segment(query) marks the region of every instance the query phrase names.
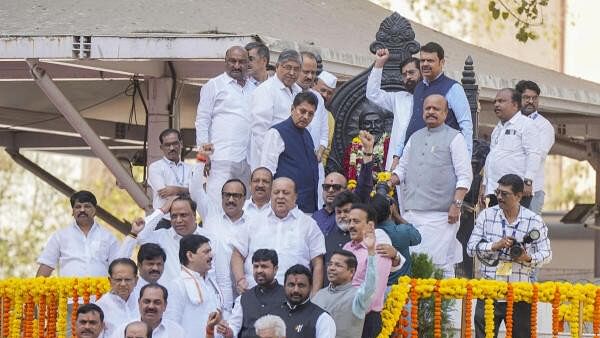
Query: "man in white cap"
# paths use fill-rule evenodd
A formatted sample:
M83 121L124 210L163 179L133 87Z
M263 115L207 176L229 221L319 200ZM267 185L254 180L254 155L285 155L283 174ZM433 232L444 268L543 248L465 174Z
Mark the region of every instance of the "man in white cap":
M322 71L319 75L316 83L313 87L314 90L320 94L323 98L325 102L325 109L329 106L332 98L335 92L336 87L337 83L337 77L334 75L326 71ZM333 115L330 111L326 109L328 120L329 133L328 138L328 147L324 152L322 158L322 162L325 166L331 146L335 123L335 120Z

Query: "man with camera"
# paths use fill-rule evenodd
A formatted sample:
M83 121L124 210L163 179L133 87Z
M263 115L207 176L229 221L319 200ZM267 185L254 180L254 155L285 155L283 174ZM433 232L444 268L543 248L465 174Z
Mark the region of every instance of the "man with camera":
M495 193L499 204L483 210L479 215L467 246L467 251L470 256L477 256L481 263L481 276L486 279L498 280L509 282L534 282L535 269L550 261L552 256L547 228L539 215L520 205L520 201L523 196L524 182L518 175L508 174L500 177ZM513 337L530 337L530 322L531 304L524 302L515 302L513 308ZM478 300L475 313L475 329L477 338L485 337L484 304L482 300ZM497 336L500 323L506 319L506 301L495 301L494 306L494 315L495 337Z

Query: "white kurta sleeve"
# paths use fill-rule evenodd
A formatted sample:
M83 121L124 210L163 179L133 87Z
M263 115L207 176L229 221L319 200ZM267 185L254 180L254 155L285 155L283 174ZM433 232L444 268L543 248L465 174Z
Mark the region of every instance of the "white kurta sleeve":
M323 338L336 338L336 325L333 319L327 312L323 312L317 320L316 325L316 337Z
M400 182L404 182L406 175L407 168L409 161L410 161L409 156L411 145L411 140L410 137L407 143L404 148L401 158L399 160L397 168L395 169L393 173L397 175L400 181Z
M251 170L258 166L263 147L265 135L272 124L273 120L274 100L273 95L270 91L270 86L261 85L253 92L251 102L251 115L252 119L251 132L251 159L254 165Z
M366 89L366 97L378 106L393 112L394 110L394 98L392 93L389 93L381 89L381 84L382 74L383 68L376 68L374 66L368 78Z
M454 169L457 180L456 185L456 189L463 188L470 189L473 176L472 169L469 152L465 141L463 136L459 133L454 138L450 145L451 155Z
M215 86L215 81L210 81L201 88L199 102L197 108L197 112L195 124L196 130L196 143L198 146L206 143L210 143L209 132L212 121L212 116L214 108Z
M262 152L260 159L259 166L268 168L272 173L276 173L280 154L285 150L285 145L283 140L279 132L274 128L269 129L264 137L264 140Z

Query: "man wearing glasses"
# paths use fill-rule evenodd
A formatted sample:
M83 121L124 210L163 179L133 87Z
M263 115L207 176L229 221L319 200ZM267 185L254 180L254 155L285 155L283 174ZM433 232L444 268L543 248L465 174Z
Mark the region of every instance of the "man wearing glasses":
M533 120L535 126L539 133L539 147L541 160L539 168L533 179L533 196L530 204L529 209L538 214L541 214L545 196L544 187L544 165L546 157L553 145L555 140L555 133L552 124L543 116L538 112L540 89L536 82L523 80L516 84L516 90L521 93L521 102L522 104L521 113Z
M480 203L485 206L485 197L489 198L488 207L498 204L494 191L497 187L499 178L507 174L515 174L523 179L525 186L523 193L523 197L520 201L523 206L529 208L533 190L533 181L540 167L541 158L539 132L532 119L526 117L520 112L522 96L519 92L511 88L505 88L498 91L494 101L494 111L499 120L491 135L490 150L486 160L480 193Z
M157 210L165 204L167 198L189 193L189 189L190 179L192 175L192 166L183 162L181 158L182 138L179 130L170 128L162 131L159 137L160 147L165 157L152 163L148 169L148 183L153 192L153 209ZM169 228L171 225L170 216L167 212L163 217L157 226L158 229L163 228Z

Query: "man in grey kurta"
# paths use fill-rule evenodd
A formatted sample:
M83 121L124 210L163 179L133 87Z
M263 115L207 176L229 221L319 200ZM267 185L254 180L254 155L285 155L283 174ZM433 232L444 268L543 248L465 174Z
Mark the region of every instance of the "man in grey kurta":
M311 301L325 310L333 317L337 329L336 338L353 338L361 336L366 313L369 311L373 295L376 289L376 281L378 277L376 271L376 264L375 237L373 232L365 234L364 242L367 246L368 252L367 267L365 279L359 288L352 285L352 280L358 264L357 259L352 252L345 250L334 251L327 265L327 274L330 284L326 287L318 291ZM381 278L387 278L387 276L382 276Z
M392 176L391 183L395 185L401 182L405 183L405 212L403 216L409 223L414 224L421 234L422 238L421 244L414 247L413 252L429 254L437 268L443 269L445 277L454 277L454 264L462 262L462 248L456 237L459 226L460 212L464 197L471 185L472 175L469 152L463 136L457 131L444 123L448 113L448 103L443 96L435 94L427 97L424 102L423 115L426 126L413 134L406 145L398 166Z

